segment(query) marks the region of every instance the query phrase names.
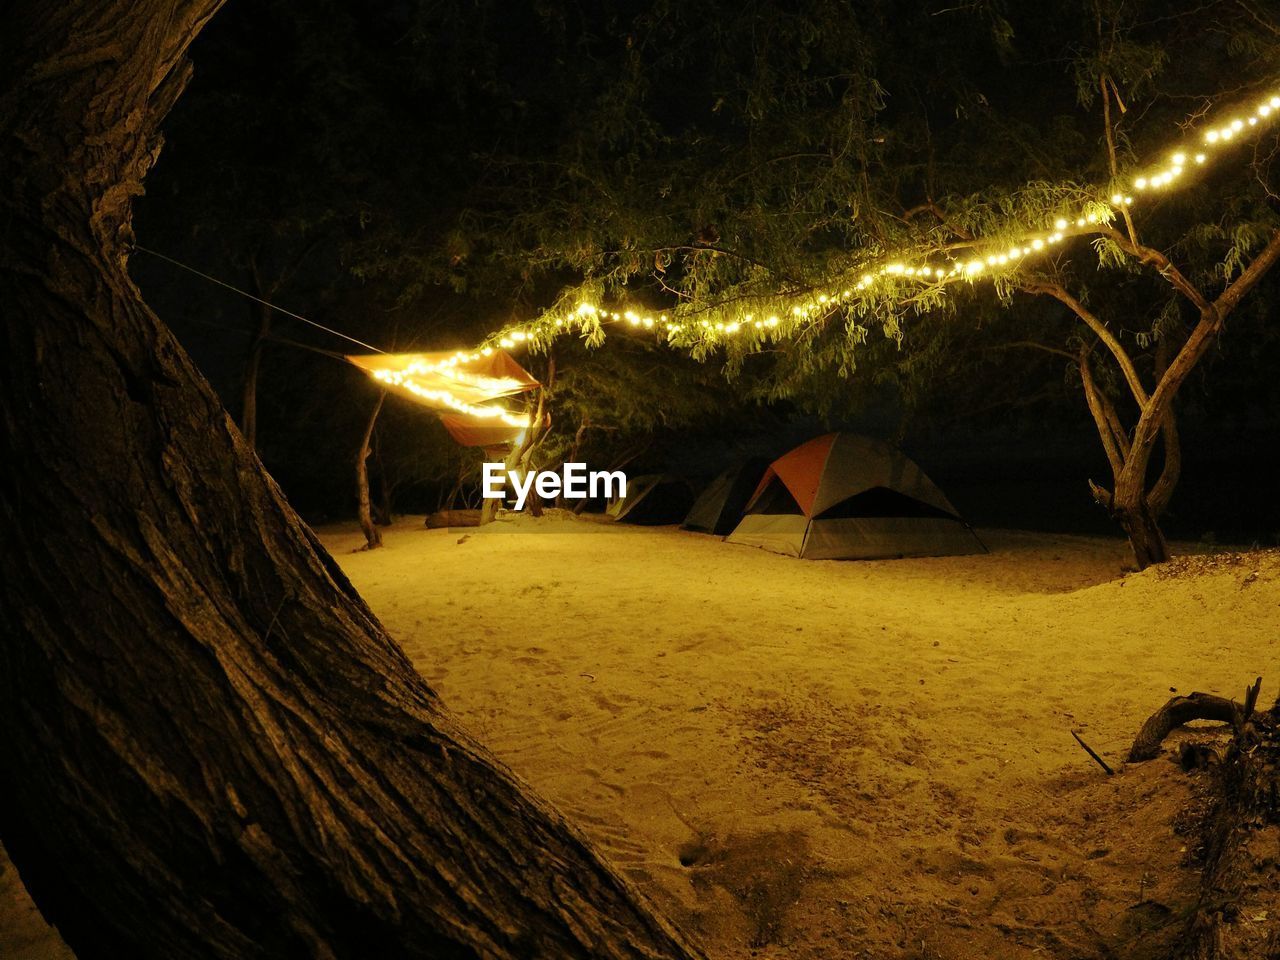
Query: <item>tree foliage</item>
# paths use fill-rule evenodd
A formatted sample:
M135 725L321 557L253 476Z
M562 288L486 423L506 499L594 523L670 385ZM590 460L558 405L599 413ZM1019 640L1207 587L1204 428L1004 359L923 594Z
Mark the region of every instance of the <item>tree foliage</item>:
M567 448L587 407L630 423L624 410L662 410L697 400L706 383L680 372L686 352L734 382L713 405L749 420L764 401L840 418L892 394L907 425L1011 406L1080 419L1079 381L1072 366L1082 346L1094 356L1098 385L1123 409L1122 380L1079 315L1026 292L1039 283L1061 286L1101 317L1145 376L1154 375L1159 347L1185 335L1195 318L1162 274L1108 235L1073 241L1045 260L992 280L939 284L889 280L864 294L855 281L889 257L962 256L976 243L1013 244L1066 211L1107 212L1102 201L1129 182L1138 165L1178 144L1182 128L1274 89L1277 31L1269 12L1245 0L1054 4L841 2L680 4L659 0L589 4L412 3L365 17L331 0L332 15L295 28L297 43L273 47L287 81L251 124L227 123L260 143L282 118L281 143L291 149L307 124L335 141L322 164L273 160L276 169L317 171L275 189L272 170L259 184L279 202L284 224L330 224L326 283L353 291L373 305L365 335L386 342L463 346L511 323L531 324L534 352L551 346L552 322L585 301L665 312L688 321L669 356L640 348L644 377L629 376L619 354L585 354L562 369L563 383L590 385L547 443ZM1132 214L1144 246L1164 252L1197 288L1212 292L1239 276L1276 226L1272 133L1235 148L1164 199L1142 197ZM220 172L226 160L206 132L200 143L208 197L187 198L196 211L232 195L232 210L273 203ZM1241 358L1273 341L1257 296L1236 311L1224 351ZM698 331L748 314L780 317L774 333L746 330L726 346ZM856 295L800 316L793 307L823 292L851 288ZM209 114L193 90L189 127L200 127ZM595 346L615 331L587 324L583 339ZM274 234L297 247L308 230L285 227ZM234 104L233 78L223 75L216 95ZM251 54L292 29L279 22ZM1208 395L1199 366L1193 376L1198 404ZM180 193L165 197L168 218L185 203ZM284 19L269 3L253 17Z

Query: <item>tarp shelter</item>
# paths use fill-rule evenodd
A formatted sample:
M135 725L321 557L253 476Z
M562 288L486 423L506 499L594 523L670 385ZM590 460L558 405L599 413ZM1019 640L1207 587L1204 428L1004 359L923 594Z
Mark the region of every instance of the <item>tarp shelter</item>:
M614 498L606 510L606 514L613 517L617 522L648 525L678 524L683 520L694 500L693 490L687 481L675 476L654 474L629 477L626 484L627 496Z
M345 358L389 390L440 412L441 421L454 439L462 446L496 447L519 441L529 424L529 418L493 401L535 388L540 384L504 350L485 348L488 351L350 355Z
M833 433L808 441L773 462L762 477L742 519L727 542L753 545L788 555L813 559L866 559L894 557L955 555L986 552L982 544L941 491L912 460L887 443L848 433Z
M743 517L744 511L770 462L766 458L756 456L731 465L712 480L700 494L680 525L686 529L722 536L729 535Z

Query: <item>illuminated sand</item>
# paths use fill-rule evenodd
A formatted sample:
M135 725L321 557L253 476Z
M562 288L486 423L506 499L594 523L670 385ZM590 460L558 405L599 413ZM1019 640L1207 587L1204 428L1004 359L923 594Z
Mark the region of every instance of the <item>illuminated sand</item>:
M1268 674L1264 697L1274 696L1280 664L1280 558L1258 554L1239 564L1190 562L1180 574L1121 575L1126 549L1120 541L985 531L989 556L847 563L799 561L681 531L550 521L527 535L427 530L408 520L388 533L384 550L353 554L360 534L330 529L323 538L373 608L471 730L590 834L660 904L698 932L714 957L1068 957L1097 954L1104 943L1141 957L1161 942L1144 930L1171 923L1159 906L1134 907L1142 895L1176 911L1189 901L1198 875L1186 867L1170 821L1188 795L1187 778L1164 758L1106 778L1069 736L1074 728L1117 768L1140 723L1177 688L1240 694L1255 674Z
M1166 758L1125 770L1119 761L1142 720L1176 688L1239 694L1261 672L1267 702L1280 682L1280 558L1274 553L1175 562L1174 569L1121 576L1126 550L1120 541L985 531L989 556L852 563L797 561L679 531L551 521L528 533L426 530L413 518L386 532L384 550L354 554L362 538L353 526L321 530L323 539L371 605L468 728L584 829L660 905L697 933L713 958L896 958L925 960L1160 956L1198 880L1171 821L1190 794L1188 779ZM38 918L9 867L0 877L0 956L27 960L70 957ZM1070 738L1074 728L1121 771L1108 779Z

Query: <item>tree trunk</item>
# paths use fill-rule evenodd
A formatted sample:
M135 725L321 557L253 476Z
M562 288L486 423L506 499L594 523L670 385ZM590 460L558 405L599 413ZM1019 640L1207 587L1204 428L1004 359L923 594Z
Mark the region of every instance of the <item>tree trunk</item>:
M358 508L358 517L366 542L365 549L374 549L382 546L381 533L374 521L368 474L368 460L371 450L371 441L378 416L385 400L386 391L382 390L367 423L356 458L356 477Z
M536 405L523 439L514 457L517 466L509 469L519 469L523 472L534 471L533 454L545 432L544 409L545 401L549 388L549 383L539 389ZM535 489L531 486L525 503L534 518L541 518L543 514L541 498ZM550 363L551 374L549 380L554 377L554 357Z
M495 520L498 512L503 503L503 499L484 497L483 477L479 488L480 504L480 524L485 525ZM504 469L509 469L509 461L512 451L511 445L500 445L483 449L484 462L488 463L503 462ZM505 493L505 474L504 476L504 495Z
M1181 475L1181 441L1178 429L1175 399L1171 401L1162 426L1161 435L1164 461L1160 475L1146 497L1151 510L1157 520L1166 512ZM1155 374L1157 382L1166 374L1173 352L1173 345L1168 333L1161 335L1155 355Z
M1212 720L1225 723L1236 723L1240 715L1239 707L1232 701L1224 697L1193 691L1190 695L1173 697L1144 724L1130 749L1125 762L1138 763L1153 759L1159 755L1165 738L1175 729L1195 720Z
M1132 548L1135 562L1139 570L1155 564L1167 561L1170 557L1168 546L1154 513L1151 509L1144 492L1140 491L1138 496L1131 499L1127 498L1122 502L1118 495L1113 499L1111 513L1125 532Z
M1179 475L1180 457L1174 412L1170 406L1166 413L1166 421L1161 434L1166 445L1166 463L1156 487L1157 498L1149 497L1145 490L1145 473L1136 486L1121 487L1127 464L1134 453L1129 437L1111 400L1095 380L1088 349L1082 347L1077 356L1084 394L1112 472L1113 488L1108 489L1090 481L1094 498L1117 520L1128 537L1137 567L1141 569L1169 559L1168 545L1158 524L1159 515L1167 504Z
M373 446L375 458L377 462L379 481L379 496L373 512L373 521L380 526L391 526L394 520L393 513L394 490L397 485L386 468L383 456L383 433L376 433Z
M659 958L697 955L559 815L463 733L284 498L180 346L142 302L126 271L131 199L159 147L155 128L190 76L184 51L220 0L115 0L68 4L11 2L0 48L0 222L5 248L0 261L0 405L6 428L0 441L0 617L6 628L0 666L0 835L37 904L80 957L191 958Z
M498 511L502 504L502 500L497 498L483 498L480 509L480 525L488 524L496 519Z
M578 462L581 446L590 425L588 417L584 415L575 432L574 439L565 463ZM556 506L567 509L570 505L567 499L562 493L557 499Z
M438 499L437 505L437 509L452 509L456 506L457 500L465 481L467 469L465 461L459 464L458 472L453 485L450 489L448 494L442 498Z
M242 391L241 432L249 445L256 449L257 402L257 384L262 352L270 333L272 309L261 302L251 302L250 311L257 321L256 328L246 359ZM264 298L260 276L256 263L251 265L252 292L260 300Z

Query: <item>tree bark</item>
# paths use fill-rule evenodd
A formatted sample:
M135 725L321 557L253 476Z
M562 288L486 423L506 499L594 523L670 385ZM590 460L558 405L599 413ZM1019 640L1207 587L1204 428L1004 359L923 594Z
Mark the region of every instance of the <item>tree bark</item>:
M143 302L126 272L132 198L158 149L157 125L190 77L184 51L220 0L117 0L53 5L27 0L10 4L0 47L0 298L0 405L6 428L0 444L0 620L6 627L0 661L0 835L38 906L80 957L193 958L625 958L691 957L697 952L552 809L462 732L283 497L181 347Z
M1111 514L1121 526L1129 541L1137 568L1142 570L1152 565L1167 561L1170 557L1168 544L1159 525L1157 518L1148 501L1144 490L1138 488L1136 493L1127 489L1123 498L1118 492L1112 495Z
M381 533L374 521L369 482L368 461L371 450L371 441L378 416L385 400L386 391L382 390L368 420L355 460L358 510L358 517L366 542L365 549L374 549L382 546Z

